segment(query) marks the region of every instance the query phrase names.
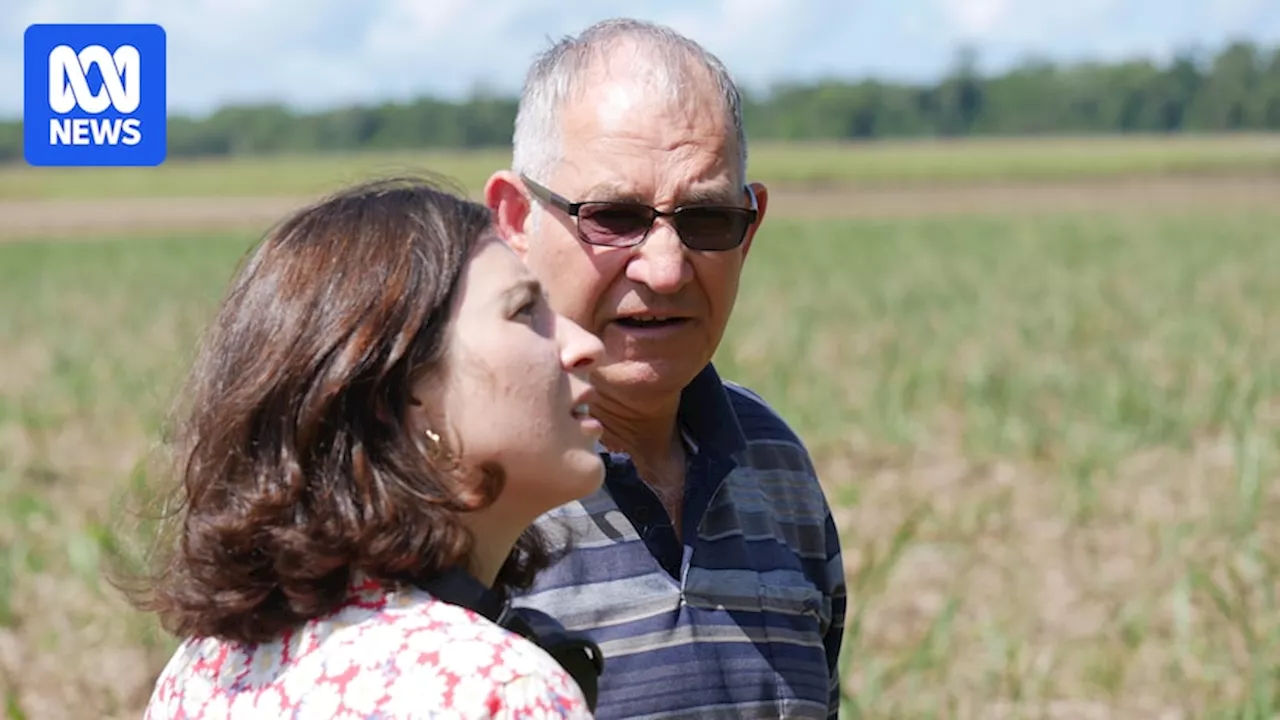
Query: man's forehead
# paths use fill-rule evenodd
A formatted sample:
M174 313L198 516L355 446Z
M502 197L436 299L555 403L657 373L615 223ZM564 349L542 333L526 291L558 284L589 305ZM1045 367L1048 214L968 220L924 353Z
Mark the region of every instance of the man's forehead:
M668 200L677 204L701 204L727 202L736 199L737 189L729 175L722 173L708 179L672 183L670 188L655 188L652 183L646 183L624 177L612 176L586 183L582 195L583 200L628 201L646 203Z
M562 108L560 189L574 200L607 200L686 204L737 200L737 141L718 97L713 93L691 93L687 90L665 97L638 78L604 78L593 93L575 99Z
M666 76L654 69L635 66L612 75L602 71L590 71L576 81L576 89L559 108L561 131L567 141L581 137L634 137L661 144L684 143L690 132L724 144L736 138L724 99L711 83L689 76L660 80Z
M653 142L651 138L577 135L566 139L556 175L557 191L569 195L571 200L606 200L685 204L736 201L742 180L735 153L719 139L690 137L682 143L673 142L676 138L663 138L669 142Z

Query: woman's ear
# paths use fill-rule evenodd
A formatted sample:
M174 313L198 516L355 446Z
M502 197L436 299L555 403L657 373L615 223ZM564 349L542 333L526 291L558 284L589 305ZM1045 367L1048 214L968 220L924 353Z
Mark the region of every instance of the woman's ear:
M429 396L433 394L432 383L426 378L418 378L410 386L410 391L405 411L407 415L404 419L408 426L409 431L415 433L421 433L430 428L431 422L428 411L429 405Z

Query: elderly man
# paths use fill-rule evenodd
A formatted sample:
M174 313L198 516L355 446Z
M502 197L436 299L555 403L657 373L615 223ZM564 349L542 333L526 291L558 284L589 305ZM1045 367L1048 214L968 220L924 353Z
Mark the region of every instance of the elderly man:
M571 551L515 603L542 610L595 638L607 663L600 679L598 717L826 718L838 716L838 668L847 592L836 528L806 449L784 421L754 392L721 379L711 363L735 302L741 270L769 202L765 186L746 182L746 148L739 92L721 63L697 44L663 27L632 20L613 20L556 44L532 65L521 97L514 138L512 170L494 173L484 190L503 235L543 283L553 307L603 338L607 355L596 377L607 477L601 492L543 517L539 526L570 541Z

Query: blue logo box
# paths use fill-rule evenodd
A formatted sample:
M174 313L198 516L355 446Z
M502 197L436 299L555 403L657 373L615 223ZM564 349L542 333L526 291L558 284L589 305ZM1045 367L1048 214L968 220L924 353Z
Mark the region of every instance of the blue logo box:
M24 96L23 115L25 160L32 166L158 166L167 155L166 32L157 24L37 24L29 26L24 35Z

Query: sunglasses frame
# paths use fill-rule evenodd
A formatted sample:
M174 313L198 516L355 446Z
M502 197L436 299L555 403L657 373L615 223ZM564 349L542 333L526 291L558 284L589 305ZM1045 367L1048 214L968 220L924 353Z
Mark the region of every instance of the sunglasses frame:
M757 196L749 185L743 186L750 200L750 208L728 205L700 205L680 206L670 211L662 211L644 203L619 201L586 201L574 202L521 174L521 180L535 198L573 217L578 230L578 237L583 242L597 247L628 248L639 246L647 240L658 218L669 217L676 221L675 229L685 247L698 252L724 252L741 247L751 227L758 223L759 215ZM650 217L644 232L635 240L620 244L614 244L594 242L587 238L581 227L580 210L591 206L609 206L631 208L647 212ZM691 246L679 229L677 218L682 212L715 210L745 215L747 221L740 236L734 245L724 248L699 248Z

